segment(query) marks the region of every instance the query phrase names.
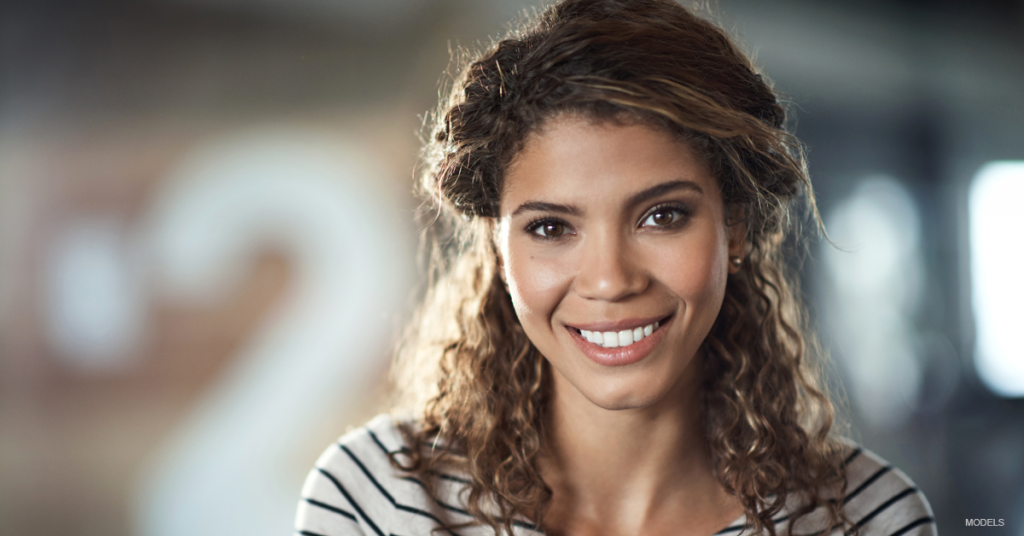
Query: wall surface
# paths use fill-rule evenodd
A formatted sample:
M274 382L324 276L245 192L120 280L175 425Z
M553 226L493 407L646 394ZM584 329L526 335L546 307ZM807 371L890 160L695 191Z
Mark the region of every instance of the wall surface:
M412 183L423 119L447 79L450 49L483 44L530 2L447 0L312 1L156 0L90 2L6 2L0 5L0 527L4 533L82 535L287 534L303 477L323 447L379 410L393 341L406 320L416 281ZM820 240L801 267L814 323L833 358L832 379L845 393L852 436L910 474L931 500L942 534L1024 534L1024 398L996 394L977 369L979 267L972 265L971 182L988 161L1024 161L1024 7L1018 2L840 2L720 0L712 7L721 23L734 30L790 103L795 131L807 145L820 209L836 247ZM1020 267L1019 227L1007 242L1002 263ZM1005 519L1002 527L965 527L965 519Z

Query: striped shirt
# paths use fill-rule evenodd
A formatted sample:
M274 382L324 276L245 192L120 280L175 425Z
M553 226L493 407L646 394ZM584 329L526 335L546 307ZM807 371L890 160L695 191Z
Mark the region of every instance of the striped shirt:
M390 416L381 415L362 427L347 434L323 453L305 481L296 519L296 534L308 536L430 536L442 523L455 524L473 520L459 502L459 492L467 487L468 481L456 475L440 475L435 498L428 495L420 481L393 468L387 455L398 451L406 444ZM843 508L847 517L858 526L860 536L935 536L936 530L933 515L925 497L907 476L871 452L852 445L847 460L848 486ZM824 519L822 508L797 521L793 534L822 534L813 528ZM796 497L774 518L778 535L788 531L789 511L800 504ZM438 531L437 534L468 536L494 534L488 526L478 526L456 531ZM514 536L536 536L544 533L526 521L514 521ZM712 536L739 536L746 525L742 517Z

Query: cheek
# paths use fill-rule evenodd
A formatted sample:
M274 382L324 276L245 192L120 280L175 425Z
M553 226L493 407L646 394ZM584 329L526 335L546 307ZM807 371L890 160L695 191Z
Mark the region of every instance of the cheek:
M570 281L570 260L563 257L555 258L532 254L528 251L518 251L514 244L510 246L506 260L506 277L509 284L509 289L516 312L523 324L535 324L539 322L547 322L563 298Z
M719 238L715 232L704 235L698 235L697 239L678 244L677 248L667 248L659 252L660 259L657 264L661 270L658 278L665 282L673 292L693 305L709 302L720 302L724 292L728 271L726 260L727 256L727 242Z

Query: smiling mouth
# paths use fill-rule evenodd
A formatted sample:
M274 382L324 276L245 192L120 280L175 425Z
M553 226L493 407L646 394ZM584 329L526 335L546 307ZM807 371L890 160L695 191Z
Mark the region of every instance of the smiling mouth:
M584 330L569 326L569 328L579 334L589 342L605 348L614 348L627 347L638 342L652 335L663 324L671 317L670 316L646 325L619 331L607 331L605 332Z

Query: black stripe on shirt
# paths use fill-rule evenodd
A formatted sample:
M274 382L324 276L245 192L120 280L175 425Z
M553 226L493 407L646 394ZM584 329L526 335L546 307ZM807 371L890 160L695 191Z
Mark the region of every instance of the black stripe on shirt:
M907 489L888 500L856 523L857 528L862 526L890 506L906 496L919 490L913 487ZM844 498L844 505L861 493L894 467L887 465L880 468ZM889 536L899 536L919 525L930 521L934 522L934 518L921 518ZM734 525L717 532L712 536L718 536L730 532L734 532L752 526L748 524ZM845 459L844 464L848 464L864 451L858 447ZM787 515L772 520L777 525L791 516ZM820 531L806 536L819 536L827 531ZM835 502L833 499L828 502Z
M367 427L366 430L371 438L377 445L389 458L395 454L405 453L409 449L405 448L396 451L391 451L386 448L374 432ZM467 479L458 477L455 476L437 472L430 472L439 478L469 485L471 481Z
M464 516L472 517L474 515L463 508L442 502L438 499L434 498L434 502L439 506L447 510L450 510L464 514ZM428 487L415 477L402 477L401 480L420 485L424 490Z
M383 444L374 432L368 428L365 428L367 432L376 445L389 457L394 454L405 453L404 451L409 449L401 449L397 451L393 452L388 450Z
M432 474L442 479L456 482L468 485L472 484L470 480L438 472L432 472ZM389 456L394 453L389 451L372 430L365 428L372 439L385 455ZM472 514L465 510L442 502L435 498L435 502L443 508L472 517ZM540 532L535 524L530 523L518 520L513 520L511 524L533 531ZM414 477L403 477L403 479L411 481L425 487L423 483ZM394 500L378 484L378 488L394 503ZM369 476L368 472L357 459L357 462L364 471ZM354 456L350 451L349 456ZM376 485L376 480L371 478Z
M878 470L844 498L843 504L846 504L872 484L882 476L893 468L892 465L886 465Z
M439 506L445 509L461 513L465 516L473 517L473 514L464 508L445 503L435 498L434 501ZM539 530L535 524L517 520L512 520L512 525L524 529L530 530L536 532L544 533L540 528ZM414 477L402 477L401 480L418 484L424 488L422 489L427 489L426 485L418 479ZM504 518L497 518L501 523L505 523Z
M442 473L435 471L429 471L430 474L444 480L452 481L466 485L470 485L473 483L468 479L467 479L448 474Z
M747 528L752 528L752 525L748 524L744 524L740 525L733 525L719 531L715 533L711 536L715 536L729 532L736 531ZM777 518L773 518L771 522L776 525L785 521L791 517L791 514L787 514Z
M867 523L894 504L907 496L919 491L917 487L910 487L892 497L877 507L854 524L853 528L858 529ZM909 525L899 530L891 536L898 536L920 524L934 520L931 518L922 518L913 522ZM819 536L832 529L827 529L810 534L805 536ZM848 535L852 534L852 530L848 530L844 533Z
M302 536L326 536L319 533L311 532L312 531L301 530L296 533Z
M918 491L917 487L911 487L904 490L883 503L856 523L855 527L859 528L868 522L882 512L903 498Z
M862 491L875 480L887 471L891 469L891 465L880 470L859 486L857 490L846 496L844 500L844 504ZM843 460L843 466L846 467L864 451L861 447L857 447ZM751 527L748 523L743 525L733 525L714 533L714 536L736 531ZM791 515L786 515L772 520L774 524L778 524L788 519ZM827 501L831 503L836 502L833 498Z
M339 447L351 458L367 477L382 494L396 509L420 515L434 520L439 526L443 527L447 526L441 520L431 513L414 507L398 503L394 498L378 481L368 469L354 453L345 445L339 444ZM458 536L457 534L446 528L444 529L453 536Z
M886 465L878 470L868 478L844 498L843 505L847 503L892 469L892 465ZM721 530L712 536L716 536L750 527L752 525L746 524L744 525L734 525ZM862 448L858 448L845 459L844 463L847 464L858 456L862 452ZM773 519L773 523L778 524L788 519L791 515L787 515ZM809 536L817 536L821 533L817 533ZM830 504L836 501L829 500Z
M318 467L317 470L331 481L335 486L345 497L357 512L360 517L362 517L379 536L385 536L382 530L367 516L340 482L327 470Z
M304 498L304 501L308 503L329 511L339 514L352 520L353 521L358 521L356 516L353 514L331 505L311 498Z
M861 447L856 447L853 451L844 461L842 465L847 466L864 451Z
M724 534L729 532L736 531L743 529L747 527L747 525L733 525L735 526L730 526L715 533L713 536Z
M928 523L934 523L935 521L933 517L923 517L909 523L905 526L889 535L890 536L901 536L905 533L921 525Z

